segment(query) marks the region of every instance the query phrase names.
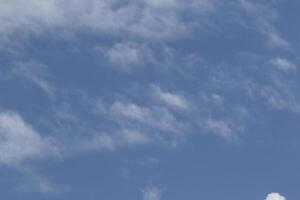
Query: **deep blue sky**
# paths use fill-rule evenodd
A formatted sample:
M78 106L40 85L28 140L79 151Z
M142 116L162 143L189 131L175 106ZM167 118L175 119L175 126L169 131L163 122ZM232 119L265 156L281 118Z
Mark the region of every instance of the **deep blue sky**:
M196 199L215 200L219 199L238 200L297 200L300 196L300 161L299 157L300 145L299 125L300 113L299 45L300 37L299 12L300 2L295 0L232 0L228 1L216 0L84 0L26 0L0 0L0 199L19 200L53 200L97 200L191 200Z

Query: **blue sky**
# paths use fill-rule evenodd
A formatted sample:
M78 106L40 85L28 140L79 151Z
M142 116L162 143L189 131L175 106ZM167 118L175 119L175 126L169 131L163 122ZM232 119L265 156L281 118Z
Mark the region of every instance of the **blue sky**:
M242 200L295 200L300 197L299 122L300 117L299 70L299 12L300 2L295 0L232 0L228 1L214 0L84 0L26 0L0 0L0 195L1 199L20 200L56 199L91 200L101 199L110 200L166 200L199 199L214 200L219 199Z

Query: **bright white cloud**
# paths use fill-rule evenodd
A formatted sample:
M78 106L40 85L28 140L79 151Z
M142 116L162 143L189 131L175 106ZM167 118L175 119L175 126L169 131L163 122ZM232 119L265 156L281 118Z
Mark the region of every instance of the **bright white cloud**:
M58 153L57 148L50 139L43 137L39 134L29 125L16 113L10 112L1 112L0 115L0 164L18 164L25 161L37 158L41 158Z
M270 193L270 195L269 193L265 199L266 200L286 200L286 198L280 194L278 193Z
M172 107L178 108L181 109L187 109L189 108L189 104L187 100L183 97L179 95L173 93L167 92L162 91L160 87L158 86L153 86L154 95L160 100L162 101L166 104Z

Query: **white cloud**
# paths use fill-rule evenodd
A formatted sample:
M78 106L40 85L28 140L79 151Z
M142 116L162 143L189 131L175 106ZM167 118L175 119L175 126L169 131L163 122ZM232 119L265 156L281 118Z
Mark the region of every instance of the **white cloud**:
M83 152L81 151L99 150L103 150L114 151L120 148L127 147L142 145L146 144L150 142L150 140L147 135L139 131L134 130L124 129L125 130L120 130L115 132L109 133L97 133L95 134L91 137L84 137L73 143L73 147L69 147L71 151L78 151Z
M146 121L150 119L152 114L152 112L149 108L143 107L141 107L135 104L131 103L126 104L118 101L116 101L111 107L112 114L113 113L117 115L120 115L133 120L144 121Z
M197 12L205 13L213 8L216 1L200 0L189 0L185 2L174 0L156 1L158 0L146 0L138 1L132 0L124 2L115 0L87 0L83 1L79 0L66 1L58 0L46 0L48 1L32 0L25 1L19 0L12 0L8 1L0 1L0 33L2 40L8 39L13 33L23 37L27 34L38 34L46 32L52 33L57 31L62 32L71 32L69 33L90 31L98 33L119 34L126 34L155 39L160 39L176 37L181 34L187 31L188 25L181 18L182 13L189 12L192 10L197 10Z
M297 102L295 98L290 96L281 96L284 95L277 91L272 88L264 88L266 89L262 90L262 95L272 107L278 110L286 110L297 113L300 111L300 106L299 102Z
M266 200L286 200L286 198L280 194L278 193L270 193L270 195L269 193L265 199Z
M234 131L230 128L229 124L221 120L209 119L208 118L205 125L207 130L226 139L231 139L234 135Z
M44 65L38 62L34 61L31 61L27 62L19 62L15 63L11 69L11 71L14 75L25 78L29 80L35 84L46 93L51 96L55 95L54 94L54 88L49 82L47 79L50 75L47 72L47 67Z
M275 67L281 70L286 71L291 71L289 70L293 71L296 70L296 65L288 60L284 58L274 58L276 59L272 59L271 62Z
M118 43L116 44L105 52L107 56L111 63L115 64L117 68L118 67L122 69L128 69L135 66L139 65L141 66L148 62L150 62L153 58L151 50L144 45L136 43L130 43Z
M147 135L142 133L138 131L129 130L125 130L121 133L120 138L121 136L121 143L128 145L134 145L145 144L149 142L149 139Z
M143 200L160 200L161 198L161 193L159 189L155 187L150 187L146 188L143 192Z
M257 30L259 32L265 35L269 39L269 43L271 46L280 47L290 50L290 44L282 37L277 29L274 24L274 22L276 18L276 12L273 11L272 4L267 4L268 6L261 5L249 0L240 0L240 6L251 16L253 21L254 21L254 26Z
M275 74L274 73L271 77L272 84L268 86L264 87L260 90L260 95L267 100L267 102L271 107L276 109L279 110L284 110L296 113L300 113L300 101L299 103L297 92L294 91L294 87L291 85L295 84L293 78L289 79L284 78Z
M113 103L110 109L112 115L114 119L125 127L130 126L144 126L156 130L168 132L179 132L184 128L184 124L178 121L174 116L168 109L161 107L154 106L150 107L142 107L137 105L133 103L126 103L118 101Z
M187 109L189 108L189 104L187 100L183 97L179 95L173 93L167 92L162 91L160 87L158 86L153 86L154 95L159 99L169 106L181 109Z
M18 164L24 161L39 158L43 158L46 156L53 155L58 153L57 148L49 138L44 137L39 134L29 125L16 113L10 112L1 112L0 115L0 164Z

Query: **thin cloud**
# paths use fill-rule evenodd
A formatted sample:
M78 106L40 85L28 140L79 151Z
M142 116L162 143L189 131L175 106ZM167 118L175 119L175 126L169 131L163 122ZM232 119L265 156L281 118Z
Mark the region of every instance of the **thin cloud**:
M271 62L277 69L285 71L295 71L296 69L296 65L290 61L284 58L283 58L277 57L279 58L275 58L271 60Z
M167 105L175 108L184 109L189 109L190 106L188 102L185 98L181 96L170 92L166 92L162 91L160 87L158 86L154 86L152 87L154 92L155 97L162 101Z
M144 190L143 191L143 200L160 200L161 198L161 191L156 187L149 187Z
M39 62L35 61L30 61L26 62L16 62L11 68L11 73L16 76L20 78L24 78L32 82L33 83L44 92L49 96L53 96L55 93L55 89L52 85L48 80L49 77L51 77L49 73L47 71L47 66L46 66Z
M220 136L228 140L234 137L234 132L228 123L227 123L222 120L208 119L206 122L206 128L208 131Z
M290 50L291 48L290 44L289 43L286 39L282 37L278 29L275 27L274 22L276 18L276 17L273 16L277 14L273 11L272 4L266 6L247 0L239 0L241 8L247 12L252 18L254 22L254 26L257 30L259 32L265 35L269 40L269 44L272 46L279 47Z
M131 103L117 101L113 103L110 109L113 118L118 122L126 126L131 126L138 125L137 122L141 125L161 131L168 132L172 132L176 133L182 129L184 125L178 121L174 115L167 109L163 107L156 106L148 107L144 107Z

